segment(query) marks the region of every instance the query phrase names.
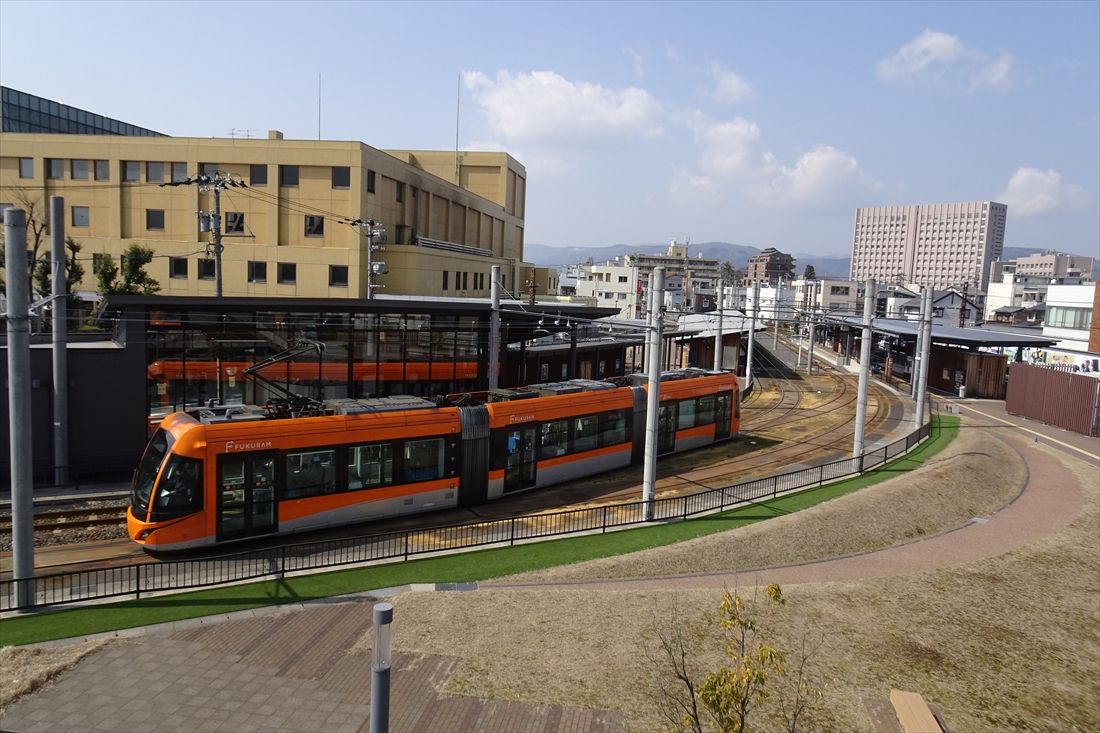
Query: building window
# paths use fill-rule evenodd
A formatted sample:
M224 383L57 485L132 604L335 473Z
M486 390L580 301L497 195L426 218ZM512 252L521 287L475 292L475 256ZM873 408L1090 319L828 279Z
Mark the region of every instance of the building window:
M296 284L296 263L280 263L278 265L278 282L281 284Z
M468 289L468 272L462 272L462 285L461 289L465 290Z
M47 177L50 179L64 179L64 160L60 159L47 159Z
M105 160L96 160L94 163L94 174L95 180L102 181L110 179L110 168L109 161Z
M77 227L85 227L89 226L89 207L85 206L73 206L71 217L72 226Z
M305 215L305 236L310 237L323 237L324 231L324 216Z
M25 157L19 159L19 178L33 178L34 172L33 174L34 169L33 158Z
M348 266L344 265L329 265L329 286L334 287L348 287Z
M446 292L449 288L449 271L442 271L442 290Z
M140 180L140 163L136 161L123 161L122 165L123 171L123 181L128 182L135 182Z
M215 163L200 163L199 165L200 173L206 175L212 176L217 174L219 166Z
M279 185L285 187L295 187L299 185L299 168L295 165L279 165Z
M159 183L164 181L165 169L164 163L160 162L146 162L146 181L152 183Z
M146 230L165 230L165 212L161 209L146 209Z
M182 182L188 180L187 167L186 163L178 162L171 163L172 182Z
M215 274L216 264L214 259L203 258L198 260L198 278L204 280L210 280L215 279L216 273Z
M248 282L255 283L266 283L267 279L266 272L267 271L266 262L256 261L249 261L247 265L247 272Z
M396 182L395 198L396 202L400 203L404 201L404 195L405 187L404 183L400 182Z
M375 193L376 179L376 173L372 170L367 170L367 193Z
M169 257L170 277L173 278L188 279L188 259L181 257Z
M335 166L331 168L331 182L332 188L350 188L350 167L342 166Z
M250 167L250 186L266 186L268 181L268 172L267 165L263 164L252 164Z
M226 217L225 233L243 233L245 229L245 216L243 212L227 212Z
M89 176L89 162L86 160L77 160L75 159L70 161L70 175L73 180L87 180Z

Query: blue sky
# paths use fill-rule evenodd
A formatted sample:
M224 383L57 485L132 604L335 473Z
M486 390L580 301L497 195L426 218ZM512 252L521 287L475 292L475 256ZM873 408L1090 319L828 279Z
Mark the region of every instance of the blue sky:
M322 75L322 137L360 140L378 148L453 149L460 96L459 147L506 150L528 168L526 242L563 246L656 243L671 239L714 240L807 253L847 255L855 206L994 199L1010 204L1005 244L1097 253L1100 228L1100 2L922 3L443 3L0 2L0 83L179 136L225 136L232 130L282 130L288 138L317 138L317 74Z

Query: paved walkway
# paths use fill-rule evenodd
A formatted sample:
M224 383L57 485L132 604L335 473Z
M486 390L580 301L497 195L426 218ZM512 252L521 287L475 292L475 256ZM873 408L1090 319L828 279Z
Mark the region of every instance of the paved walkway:
M0 729L29 733L77 731L366 731L369 717L370 662L368 653L351 653L351 647L369 631L372 601L361 599L322 604L219 623L191 623L191 627L157 631L118 642L92 654L50 686L13 704L0 720ZM854 580L918 572L998 555L1059 530L1079 515L1084 493L1078 479L1064 464L1061 456L1036 447L1033 435L1019 429L996 432L1021 454L1030 469L1025 490L1015 502L983 521L908 544L844 558L740 573L750 582L792 583ZM439 690L458 664L455 658L397 654L394 661L391 729L399 731L620 731L623 723L618 713L503 701L445 697ZM727 587L737 581L734 573L583 583L590 589ZM1058 430L1035 424L1027 429L1054 436ZM492 633L487 629L454 629L454 633ZM534 587L543 591L579 584Z

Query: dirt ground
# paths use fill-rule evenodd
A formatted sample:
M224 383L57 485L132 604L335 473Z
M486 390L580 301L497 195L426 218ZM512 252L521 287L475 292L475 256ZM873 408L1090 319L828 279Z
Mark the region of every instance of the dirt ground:
M40 689L66 670L70 668L86 655L106 645L110 640L100 640L47 649L32 647L0 647L0 714L12 702L19 697Z
M891 688L917 691L942 710L952 731L1090 731L1100 729L1100 491L1094 469L1078 464L1077 473L1088 494L1083 512L1071 525L1044 539L992 559L914 575L857 582L795 585L783 589L789 603L768 617L782 648L794 650L805 633L819 647L812 664L813 678L825 693L815 712L821 730L870 731L862 700L887 698ZM654 669L644 661L643 645L654 624L666 625L674 610L685 619L698 619L717 608L721 591L522 590L484 589L474 593L408 593L397 598L395 646L405 651L458 656L463 660L460 673L445 684L447 693L613 709L623 713L630 731L652 731L665 725L656 701ZM681 560L698 569L731 544L747 551L750 542L729 535L761 536L774 528L815 546L846 550L888 539L889 531L851 541L846 536L868 522L869 512L891 526L900 513L888 510L893 491L933 491L925 483L902 477L903 487L879 485L860 496L837 500L814 510L680 546ZM969 442L965 436L924 471L972 470L968 502L944 503L944 516L933 514L921 519L929 531L998 507L1017 493L1025 469L1000 451L994 438ZM627 576L673 566L668 547L613 560L613 568ZM761 710L763 729L779 729L779 698L771 698ZM713 669L719 662L714 642L702 665ZM603 575L587 566L568 572ZM632 561L650 570L634 571Z

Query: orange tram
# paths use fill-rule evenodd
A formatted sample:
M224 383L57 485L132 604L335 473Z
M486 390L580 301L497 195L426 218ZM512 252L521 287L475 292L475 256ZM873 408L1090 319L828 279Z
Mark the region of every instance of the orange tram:
M474 504L641 462L644 456L646 393L643 374L616 381L574 380L464 396L445 405L415 397L326 400L303 412L247 405L215 406L169 414L151 437L134 476L127 518L129 537L151 550L170 551ZM658 453L680 452L737 436L741 421L737 378L729 373L685 369L662 373L658 422Z

